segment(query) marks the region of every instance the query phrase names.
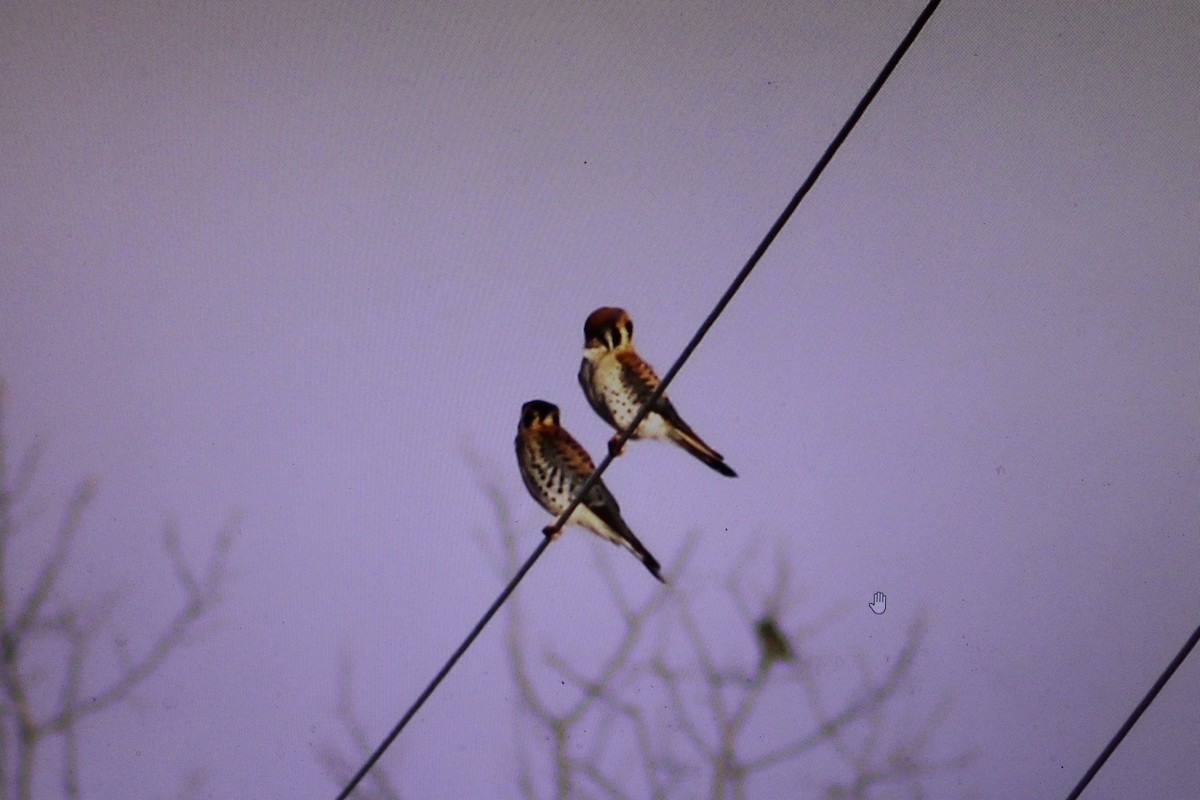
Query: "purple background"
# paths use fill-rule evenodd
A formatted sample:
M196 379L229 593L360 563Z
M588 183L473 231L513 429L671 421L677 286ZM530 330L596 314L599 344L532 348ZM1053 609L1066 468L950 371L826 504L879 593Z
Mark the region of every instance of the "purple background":
M244 511L225 603L204 637L173 659L133 703L84 726L81 772L87 797L173 797L187 773L203 773L211 797L332 797L314 752L338 731L332 710L340 654L355 658L357 699L373 738L389 728L493 598L500 584L471 535L492 519L463 455L464 441L503 474L531 551L547 518L523 493L510 449L521 402L540 396L562 405L564 424L598 456L609 433L575 386L583 317L598 304L629 308L643 355L664 371L784 204L920 10L920 3L564 4L7 2L0 6L0 369L7 382L11 454L41 440L47 450L38 491L52 509L87 475L101 484L67 583L74 597L128 583L120 617L135 648L177 599L158 532L173 517L197 560L231 510ZM1063 796L1200 620L1200 124L1200 23L1195 2L944 5L787 228L671 388L680 410L742 475L727 482L668 447L636 445L605 476L636 532L668 563L690 529L705 532L697 573L718 578L752 541L786 544L798 583L819 606L853 608L834 646L886 658L914 616L931 626L916 707L950 693L955 703L941 741L978 750L959 791L983 798ZM512 796L510 685L496 633L485 633L384 761L416 797ZM1087 798L1188 798L1200 782L1200 657L1193 655L1093 784ZM611 613L591 569L595 540L576 533L553 545L519 591L563 649L584 656ZM39 543L26 541L8 577L26 586ZM884 618L865 608L877 589L890 598ZM605 548L634 579L646 579L632 559Z

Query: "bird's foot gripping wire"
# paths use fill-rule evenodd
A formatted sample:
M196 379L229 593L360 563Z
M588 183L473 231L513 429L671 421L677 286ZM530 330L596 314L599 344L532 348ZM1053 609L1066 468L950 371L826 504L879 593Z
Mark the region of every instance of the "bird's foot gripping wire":
M624 445L618 446L617 441L618 443L619 436L613 436L608 442L608 450L611 457L614 458L618 457L623 454L625 448Z

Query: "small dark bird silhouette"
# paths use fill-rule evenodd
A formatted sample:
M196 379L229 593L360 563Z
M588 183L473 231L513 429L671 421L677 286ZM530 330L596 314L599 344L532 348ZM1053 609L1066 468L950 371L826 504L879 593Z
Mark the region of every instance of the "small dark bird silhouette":
M756 622L755 629L761 652L761 662L764 667L768 666L774 661L792 662L795 657L792 647L775 620L771 615L764 615Z

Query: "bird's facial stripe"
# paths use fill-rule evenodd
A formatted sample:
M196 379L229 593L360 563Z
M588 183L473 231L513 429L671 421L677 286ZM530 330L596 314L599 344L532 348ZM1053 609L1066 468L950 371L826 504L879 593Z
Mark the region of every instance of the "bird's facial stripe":
M524 429L529 429L548 421L557 426L559 417L559 409L552 404L544 401L530 401L523 406L520 427Z
M612 307L604 307L595 310L587 319L584 326L585 348L604 344L610 349L631 341L632 333L632 323L628 314L623 309Z
M613 324L606 328L604 334L605 341L610 349L614 349L618 347L632 342L633 327L632 320L626 316L618 320Z

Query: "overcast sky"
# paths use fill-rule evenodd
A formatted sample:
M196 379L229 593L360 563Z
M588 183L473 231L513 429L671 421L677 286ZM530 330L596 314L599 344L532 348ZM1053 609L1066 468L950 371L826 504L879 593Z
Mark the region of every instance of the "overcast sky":
M522 489L511 450L521 403L538 396L561 405L563 423L599 458L610 432L587 406L575 380L585 315L602 304L630 310L641 352L664 372L799 184L918 13L921 3L509 3L289 2L3 2L0 15L0 375L7 383L8 452L46 448L37 494L53 509L87 476L100 485L68 578L72 597L128 586L117 619L136 649L179 599L159 537L164 519L177 521L188 554L199 561L226 518L241 510L230 584L216 620L126 706L83 728L81 773L87 797L173 797L190 773L211 797L333 797L314 753L339 731L332 712L339 658L352 655L365 726L381 739L494 597L502 583L472 537L492 516L462 451L467 445L504 480L530 552L547 518ZM669 447L635 443L605 476L638 536L668 565L690 530L703 533L695 571L716 580L753 542L784 543L798 584L819 608L853 608L827 646L885 661L913 618L930 628L914 707L954 698L941 742L977 750L960 790L981 798L1063 797L1200 620L1200 16L1195 3L947 3L939 10L798 213L671 387L677 407L741 475L731 482ZM511 762L511 691L497 632L486 632L384 761L416 797L516 796ZM1186 798L1200 783L1200 656L1191 657L1084 796ZM660 591L630 556L575 530L550 548L518 591L560 648L584 658L613 613L593 572L599 547L639 592ZM10 582L29 585L37 538L7 568ZM884 617L866 608L876 590L889 596Z

